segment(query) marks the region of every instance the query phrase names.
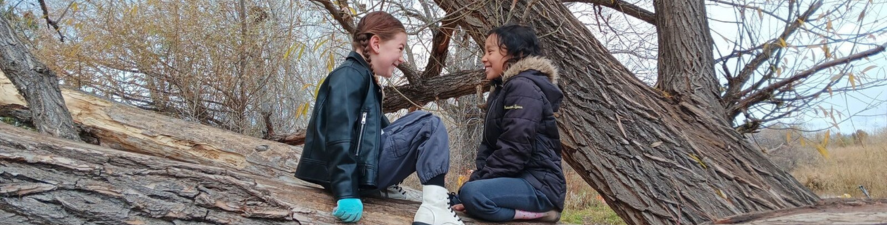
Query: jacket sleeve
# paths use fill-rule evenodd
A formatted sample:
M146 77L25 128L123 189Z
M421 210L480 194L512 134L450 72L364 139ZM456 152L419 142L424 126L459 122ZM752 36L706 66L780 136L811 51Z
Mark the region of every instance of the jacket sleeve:
M479 171L485 168L486 163L486 159L491 155L493 149L488 146L485 142L481 141L481 143L478 148L478 152L475 160L477 169L473 172L472 173L469 178L469 181L472 181L480 179L478 170Z
M486 179L500 177L516 177L521 173L529 160L534 150L534 145L537 134L536 130L542 118L543 95L531 81L524 79L515 79L505 85L503 89L505 95L503 103L505 108L501 123L502 127L502 132L495 146L489 146L495 148L486 160L484 167L471 176L477 179Z
M323 112L325 120L321 126L327 138L326 142L327 168L330 173L330 187L335 199L352 198L359 198L359 191L358 186L359 180L357 168L358 158L351 152L357 152L353 149L359 146L352 146L352 136L360 118L361 107L366 89L366 78L355 69L345 67L333 72L327 77L330 89Z

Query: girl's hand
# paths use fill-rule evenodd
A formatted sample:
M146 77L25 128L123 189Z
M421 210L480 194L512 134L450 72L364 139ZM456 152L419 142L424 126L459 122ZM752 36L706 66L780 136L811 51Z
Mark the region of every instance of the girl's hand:
M452 205L452 209L456 211L465 212L465 209L463 204L457 204L453 206Z
M347 223L351 223L359 221L362 215L363 207L361 200L357 198L347 198L338 200L336 209L334 207L332 214L339 219Z

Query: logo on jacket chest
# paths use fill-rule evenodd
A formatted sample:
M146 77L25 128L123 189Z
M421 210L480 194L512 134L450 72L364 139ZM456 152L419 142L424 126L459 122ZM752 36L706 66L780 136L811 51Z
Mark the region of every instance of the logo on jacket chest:
M505 111L506 110L519 109L523 109L523 107L519 105L515 104L515 105L508 106L504 106Z

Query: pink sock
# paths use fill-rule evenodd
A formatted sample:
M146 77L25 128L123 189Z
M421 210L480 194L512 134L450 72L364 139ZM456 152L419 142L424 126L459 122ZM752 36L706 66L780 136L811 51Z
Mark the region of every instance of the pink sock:
M514 219L517 220L522 220L537 219L542 217L546 214L543 212L531 212L520 210L515 210L515 214Z

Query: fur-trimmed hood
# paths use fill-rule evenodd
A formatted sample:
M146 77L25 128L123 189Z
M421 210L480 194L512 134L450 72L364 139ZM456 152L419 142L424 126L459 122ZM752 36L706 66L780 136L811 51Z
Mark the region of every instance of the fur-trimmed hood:
M503 74L503 82L507 82L507 80L525 71L530 70L534 70L538 71L548 77L549 81L556 84L559 76L557 67L555 67L551 61L543 57L539 56L532 56L523 59L515 63L508 68Z
M558 70L551 61L543 57L537 56L533 56L522 59L510 66L503 74L500 80L494 81L494 85L491 89L492 94L498 86L506 84L510 79L517 77L523 77L533 82L542 92L552 105L553 111L558 111L561 102L563 98L563 94L556 84L559 76Z

